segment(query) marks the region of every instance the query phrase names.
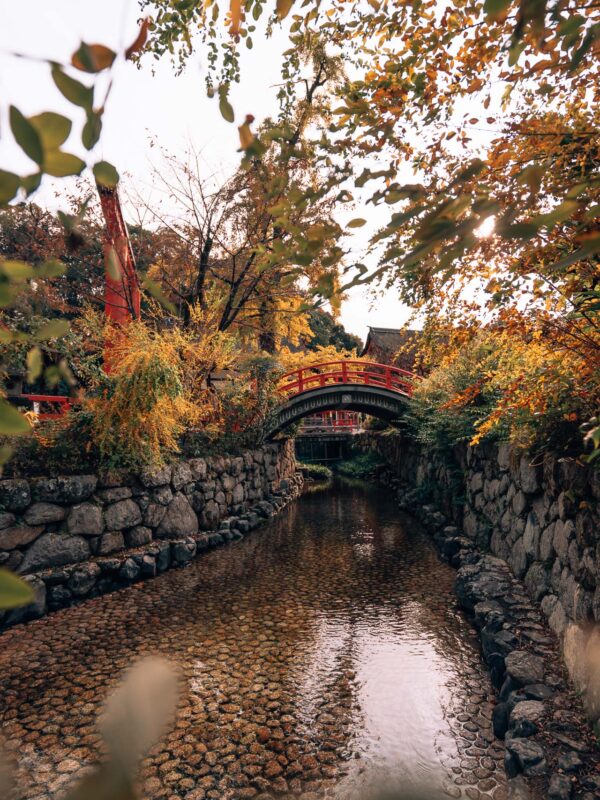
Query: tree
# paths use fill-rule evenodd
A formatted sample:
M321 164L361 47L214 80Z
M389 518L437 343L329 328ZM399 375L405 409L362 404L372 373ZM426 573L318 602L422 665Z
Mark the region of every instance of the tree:
M331 345L340 350L360 350L362 347L362 341L359 337L347 332L341 324L335 321L334 317L329 313L321 309L316 309L310 312L308 324L312 333L312 337L306 340L306 346L308 350L316 350L320 347L325 347Z

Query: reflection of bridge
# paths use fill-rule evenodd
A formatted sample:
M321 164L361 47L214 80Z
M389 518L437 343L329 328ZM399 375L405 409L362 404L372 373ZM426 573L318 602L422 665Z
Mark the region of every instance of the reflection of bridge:
M392 419L401 416L411 394L416 377L411 373L393 366L369 362L348 360L315 364L300 368L283 376L278 388L284 402L274 413L268 433L271 437L289 425L305 417L329 410L360 411L379 418Z

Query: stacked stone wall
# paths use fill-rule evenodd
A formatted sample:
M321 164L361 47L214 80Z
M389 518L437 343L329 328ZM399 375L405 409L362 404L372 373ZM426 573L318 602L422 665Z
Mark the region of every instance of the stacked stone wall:
M600 622L600 471L573 458L548 454L535 462L526 454L505 444L457 448L443 458L400 435L368 433L360 438L360 447L378 451L403 484L422 490L423 502L432 502L461 529L463 534L479 548L505 560L516 577L523 581L533 599L540 604L551 628L562 640L565 660L570 673L580 687L584 688L589 678L584 674L590 648L596 646L597 630L595 623Z
M0 615L0 627L34 618L79 600L95 596L187 562L200 551L239 538L275 512L298 491L301 479L296 473L293 441L270 444L236 457L197 458L118 479L104 479L96 475L0 480L0 565L22 575L34 588L36 599L33 605Z

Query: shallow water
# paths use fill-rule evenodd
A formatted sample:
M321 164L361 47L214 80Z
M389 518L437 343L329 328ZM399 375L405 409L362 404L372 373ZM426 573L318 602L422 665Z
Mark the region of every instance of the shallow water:
M505 798L502 749L491 734L492 691L473 630L457 606L453 591L454 570L440 561L429 540L412 518L401 516L388 494L380 490L343 485L303 496L268 525L234 545L208 553L187 567L14 629L0 637L0 734L16 765L24 799L56 798L80 770L97 759L96 716L106 695L122 673L140 655L159 652L175 662L183 679L184 692L175 727L144 764L143 786L146 797L197 800L207 797L249 798L266 793L345 797L373 783L435 786L452 797Z

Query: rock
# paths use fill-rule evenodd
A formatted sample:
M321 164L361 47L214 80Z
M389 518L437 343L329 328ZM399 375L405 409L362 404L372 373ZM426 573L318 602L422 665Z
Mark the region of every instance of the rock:
M177 493L169 505L166 513L157 529L157 536L160 538L171 538L188 535L192 535L197 533L199 529L197 517L186 497L183 494Z
M92 503L84 503L73 506L67 519L67 529L72 535L97 536L103 532L104 526L102 511L99 506Z
M529 569L523 580L530 594L534 600L539 601L544 595L548 593L550 589L550 585L547 572L542 564L538 562L534 562Z
M170 551L171 549L169 543L158 543L159 551L156 560L157 571L164 571L170 566L171 562L171 555Z
M157 572L157 567L155 558L147 554L143 556L141 566L141 572L144 577L154 577Z
M542 658L522 650L515 650L506 656L505 663L507 673L519 686L523 686L543 682L544 674L544 666Z
M567 773L574 773L580 770L583 766L584 762L576 752L568 751L560 756L557 761L557 767Z
M156 528L159 526L167 511L166 506L151 502L143 512L143 524L151 528Z
M527 456L522 456L519 467L519 480L521 488L526 494L532 494L540 490L541 486L540 483L541 471L540 467L533 466Z
M86 560L90 554L90 549L88 543L83 537L52 533L46 533L38 538L27 551L24 560L19 569L21 575L54 566L60 566L72 563L76 563Z
M207 475L207 465L205 459L199 458L194 458L196 459L191 459L188 463L192 474L193 480L198 481L206 479Z
M573 786L571 780L568 776L555 773L551 777L548 788L548 800L571 800Z
M12 550L16 548L24 547L37 539L44 529L44 525L38 526L17 525L0 531L0 550Z
M48 608L51 610L55 610L67 606L72 598L71 592L65 587L61 585L56 586L50 586L47 591L47 598Z
M563 521L556 520L554 527L553 547L563 565L568 563L568 553L570 544L575 538L575 526L572 520Z
M196 547L195 542L191 541L192 542L175 542L172 546L172 558L176 563L181 564L186 563L192 560L196 553Z
M103 502L108 504L111 503L115 503L121 500L131 498L132 492L129 487L116 487L112 488L104 489L96 491L96 496Z
M5 509L9 511L20 511L26 508L31 502L31 495L29 483L25 480L21 479L0 480L0 504Z
M510 709L508 703L504 702L499 702L494 707L492 713L492 725L494 734L497 738L504 739L505 735L508 730L509 722L509 713Z
M136 580L139 577L141 569L132 558L128 558L121 567L119 571L119 577L123 580L129 582Z
M152 495L152 500L157 503L163 506L168 506L171 502L174 496L170 486L161 486L153 490Z
M152 488L167 485L171 482L171 467L166 466L158 470L155 469L145 468L141 471L140 478L143 485L147 488Z
M45 583L38 576L28 576L23 579L28 582L33 590L34 594L34 598L33 602L27 605L8 611L4 621L6 625L12 625L21 623L32 619L36 619L45 615L47 606L47 591Z
M547 765L542 747L538 744L530 739L518 738L513 738L506 741L505 769L509 778L515 777L517 774L522 773L527 777L533 777L545 775L547 771Z
M0 530L10 527L14 525L16 521L16 517L12 514L7 512L0 512Z
M126 499L113 504L107 507L104 512L105 527L108 531L115 530L121 530L139 525L142 521L142 514L137 504L131 499Z
M90 592L101 572L100 568L97 564L91 563L84 568L75 570L72 574L67 584L68 588L73 595L78 596L85 596Z
M515 737L524 737L532 736L540 729L541 721L545 714L545 707L543 702L532 700L526 700L516 704L510 713L509 724L509 729Z
M142 526L137 526L126 532L125 537L127 547L134 548L139 547L152 541L152 531L150 528Z
M32 525L44 525L50 523L62 521L66 514L66 510L60 506L44 502L38 502L31 505L24 514L24 519L27 524Z
M125 545L123 533L120 531L108 531L102 535L99 542L97 551L99 555L106 555L124 549Z
M192 473L191 466L185 462L179 462L173 467L172 478L172 484L174 489L178 491L186 484L194 482L194 477Z
M79 476L63 476L55 478L44 478L33 481L31 489L33 499L37 501L61 503L79 503L92 495L96 488L98 480L95 475L83 475Z

